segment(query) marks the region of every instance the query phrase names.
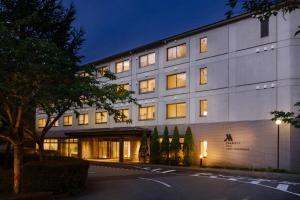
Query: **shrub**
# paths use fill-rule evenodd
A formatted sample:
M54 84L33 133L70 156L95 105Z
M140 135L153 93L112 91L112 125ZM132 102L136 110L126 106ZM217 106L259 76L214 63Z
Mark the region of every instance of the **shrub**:
M171 165L178 165L180 160L179 155L180 148L179 133L178 128L179 127L175 126L173 134L172 141L170 146L171 156Z
M158 133L157 128L156 126L153 131L152 137L151 137L150 154L150 163L154 164L158 164L160 160L160 146Z
M169 132L167 127L166 125L164 131L163 135L163 139L162 140L160 153L161 155L161 163L164 164L169 164L169 147L170 149L169 144Z
M24 192L43 192L64 193L74 194L83 190L85 186L86 181L88 174L89 162L83 160L75 158L63 157L50 157L45 160L41 161L31 161L25 164L23 168L23 183L22 188Z
M141 143L139 151L139 159L143 161L142 162L146 163L145 162L147 161L148 151L148 146L147 137L146 130L144 130L143 133L141 140Z
M192 164L194 156L194 142L192 132L190 127L188 127L185 134L184 139L183 151L184 155L184 163L186 166L190 166Z

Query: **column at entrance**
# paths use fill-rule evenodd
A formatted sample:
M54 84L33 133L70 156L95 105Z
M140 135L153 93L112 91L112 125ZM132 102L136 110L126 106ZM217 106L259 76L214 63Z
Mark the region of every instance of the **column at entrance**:
M123 162L124 160L124 140L122 137L119 141L119 162Z

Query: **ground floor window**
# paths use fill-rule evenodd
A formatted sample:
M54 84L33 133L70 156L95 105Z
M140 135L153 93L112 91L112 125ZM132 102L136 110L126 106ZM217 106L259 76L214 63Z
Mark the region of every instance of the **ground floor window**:
M119 142L113 142L115 141L111 142L111 157L117 159L115 158L119 158Z
M106 141L99 141L99 158L104 158L102 159L108 158L108 142Z
M65 139L61 141L61 153L63 156L67 156L76 157L78 156L78 139Z
M58 139L45 139L44 142L43 147L44 145L44 150L50 150L57 151L58 149Z
M205 141L201 141L200 144L200 157L205 157L203 158L207 157L207 141L203 140Z
M131 151L130 146L130 141L124 141L124 158L130 158L130 149Z

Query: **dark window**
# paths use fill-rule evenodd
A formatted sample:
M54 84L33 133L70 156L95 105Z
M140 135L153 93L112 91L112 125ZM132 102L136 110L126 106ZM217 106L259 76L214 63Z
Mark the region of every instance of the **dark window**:
M269 20L264 20L262 21L261 22L261 36L262 38L265 37L269 36Z

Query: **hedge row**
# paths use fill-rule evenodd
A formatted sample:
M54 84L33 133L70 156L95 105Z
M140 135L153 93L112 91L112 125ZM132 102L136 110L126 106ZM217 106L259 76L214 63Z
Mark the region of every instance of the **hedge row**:
M24 165L23 172L23 183L22 187L24 192L44 192L63 193L67 193L74 194L79 192L83 190L85 186L86 181L88 174L89 162L80 159L61 157L53 157L43 161L35 161L29 162Z

